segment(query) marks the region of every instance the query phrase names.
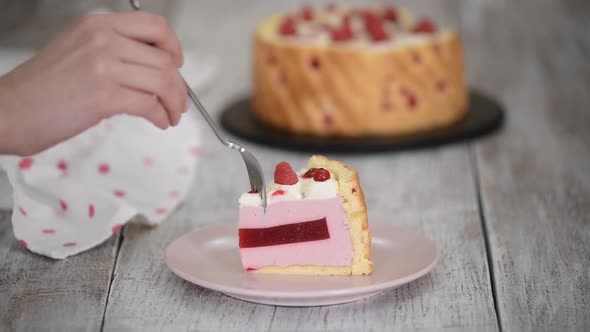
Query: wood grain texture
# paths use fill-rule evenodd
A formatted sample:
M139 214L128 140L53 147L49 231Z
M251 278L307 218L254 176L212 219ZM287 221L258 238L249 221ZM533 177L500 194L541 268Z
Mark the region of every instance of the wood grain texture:
M221 179L221 184L208 174L242 174L242 165L232 155L215 152L206 147L204 157L207 162L200 165L195 188L188 202L160 227L153 230L138 226L128 226L125 232L105 319L105 330L134 329L191 329L207 331L297 331L388 330L399 329L434 330L445 328L460 330L497 330L496 320L487 269L483 237L479 220L468 151L463 147L419 153L393 156L342 158L359 169L369 205L370 220L410 225L435 240L442 254L439 264L432 274L414 283L361 302L320 308L277 308L243 302L195 286L178 278L164 266L162 253L169 242L200 225L237 220L237 208L232 204L219 200L220 196L237 197L242 189L234 185L232 179ZM258 148L255 152L263 158L266 170L280 160L286 159L300 165L305 165L307 156L296 154L280 154Z
M590 158L589 105L590 67L585 64L590 53L590 4L583 0L560 1L538 0L517 1L486 0L399 1L445 24L459 26L467 53L469 84L500 99L509 108L508 126L501 135L474 144L475 150L460 146L420 152L352 157L330 156L348 162L359 170L366 195L370 220L410 225L435 240L443 256L431 274L411 284L356 303L316 308L282 308L242 302L185 282L171 273L163 264L163 250L174 239L201 225L237 220L234 202L248 184L240 157L225 150L206 127L202 131L206 143L190 197L184 205L158 229L127 225L105 312L117 240L113 239L97 248L64 261L53 261L24 252L13 238L8 212L0 212L0 330L99 330L104 319L104 330L307 331L498 330L497 317L504 331L590 330L590 265ZM241 2L184 2L176 27L186 48L201 49L218 53L223 64L214 91L203 100L215 114L234 97L249 92L251 80L249 54L252 29L246 29L268 14L297 6L289 1L257 1ZM304 166L308 155L251 146L268 174L281 159ZM493 271L495 296L499 317L495 313L475 185L481 188L481 207L486 227Z
M91 251L63 260L54 260L32 254L22 248L14 237L10 220L11 212L0 210L0 330L5 331L95 331L101 328L117 245L117 239L113 238Z
M346 158L350 163L358 168L366 195L370 222L384 222L410 226L419 230L435 241L441 253L439 264L431 274L415 282L366 300L339 306L295 309L277 307L270 330L283 331L349 331L372 330L376 331L441 330L497 330L496 320L488 277L483 240L472 182L468 151L463 146L421 153L402 154L396 157Z
M470 77L473 83L500 98L510 111L508 125L503 134L475 145L481 188L482 205L488 232L497 301L502 328L507 331L590 331L590 161L590 70L587 64L590 48L590 3L586 1L466 1L464 34L472 69Z
M0 210L10 210L12 207L12 189L9 182L7 177L4 171L0 170Z
M367 196L371 220L411 225L436 241L442 254L439 264L432 274L414 283L361 302L321 308L278 308L242 302L190 284L173 275L163 264L163 251L172 240L198 226L210 223L233 221L237 219L236 198L248 186L240 156L226 151L204 127L206 144L190 198L170 219L156 230L134 225L126 227L104 318L104 329L238 331L274 330L279 331L432 330L497 330L483 239L468 148L464 146L418 153L340 158L359 169ZM267 14L296 6L286 1L259 1L247 3L187 3L185 22L179 30L188 47L192 45L219 53L223 65L217 89L203 101L215 112L234 97L247 91L250 85L248 56L240 57L250 46L251 31L242 27L251 26ZM36 303L28 310L39 310L44 319L57 330L79 327L61 319L70 313L77 313L77 324L85 323L88 329L96 329L100 320L90 308L89 299L103 305L108 278L103 279L103 270L86 270L86 266L94 266L95 256L113 249L114 242L67 260L60 267L60 273L80 276L80 280L87 280L94 296L82 295L72 297L72 303L62 303L51 311L42 303ZM434 16L446 23L457 24L458 9L453 1L443 1L435 3L404 1L407 5ZM273 165L282 160L288 160L296 165L305 165L308 155L284 152L253 146L253 150L263 163L266 174L272 174ZM26 315L19 328L34 329L44 321ZM48 273L40 272L39 283L50 286L52 292L59 287ZM43 267L43 263L36 263L37 257L27 254L35 270ZM36 294L30 296L30 301L45 301ZM221 37L210 38L211 28ZM209 29L194 29L196 22ZM9 286L6 292L14 292L17 288ZM78 285L66 277L69 286Z
M186 203L173 216L157 229L151 230L134 225L126 228L105 317L105 330L136 329L158 330L162 329L215 331L312 331L453 330L497 330L485 250L468 147L464 146L418 153L388 154L358 157L331 156L349 163L358 169L367 198L370 220L411 225L436 241L443 255L433 273L414 283L357 303L317 308L288 308L259 305L236 300L182 281L164 266L162 254L166 246L177 237L201 225L237 220L236 198L248 187L243 165L239 156L224 149L207 128L203 128L205 145L192 192ZM250 56L235 57L250 48L251 31L242 27L252 26L266 14L295 6L285 1L255 1L247 4L233 3L229 9L227 3L186 4L185 22L181 20L178 25L183 43L213 50L219 54L224 65L217 82L219 87L203 100L214 114L232 98L249 91ZM286 159L296 167L305 165L309 155L269 149L247 144L262 162L265 173L270 176L276 163ZM450 0L431 7L443 21L456 20L458 11ZM208 30L193 29L194 21L208 26ZM213 29L218 37L208 38Z

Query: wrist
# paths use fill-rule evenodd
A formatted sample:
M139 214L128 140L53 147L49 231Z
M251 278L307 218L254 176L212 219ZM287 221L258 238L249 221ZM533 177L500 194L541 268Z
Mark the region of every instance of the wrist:
M14 132L14 124L13 120L14 108L15 102L14 104L13 98L14 94L8 75L0 76L0 154L17 154L17 141Z

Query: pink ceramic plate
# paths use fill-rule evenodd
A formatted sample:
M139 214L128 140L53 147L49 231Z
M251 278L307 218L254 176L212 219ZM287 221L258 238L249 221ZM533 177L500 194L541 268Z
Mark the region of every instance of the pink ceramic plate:
M200 286L211 289L241 300L265 304L289 306L309 306L326 305L350 302L373 296L385 290L408 283L428 273L436 263L438 254L434 243L411 229L379 223L371 223L371 230L373 235L371 257L374 262L374 271L372 276L298 276L257 274L245 272L242 268L238 250L237 223L207 226L189 233L177 239L168 246L165 259L168 267L180 277Z

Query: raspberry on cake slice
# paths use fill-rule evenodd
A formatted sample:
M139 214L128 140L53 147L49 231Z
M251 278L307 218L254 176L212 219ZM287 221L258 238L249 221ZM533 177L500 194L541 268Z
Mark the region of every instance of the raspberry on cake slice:
M344 163L321 156L313 156L305 168L296 174L288 163L282 162L277 165L274 176L274 181L267 186L269 200L266 215L264 212L259 195L255 193L245 193L240 197L239 226L239 243L241 260L244 269L249 272L277 274L322 275L367 275L372 273L372 263L369 258L371 237L368 225L366 207L363 194L356 171Z

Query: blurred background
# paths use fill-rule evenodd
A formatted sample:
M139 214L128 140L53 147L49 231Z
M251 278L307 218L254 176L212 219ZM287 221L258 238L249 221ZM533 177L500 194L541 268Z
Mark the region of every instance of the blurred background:
M200 97L211 112L216 117L224 106L241 96L248 94L251 84L251 57L252 35L256 23L270 14L299 8L304 2L320 6L330 3L350 3L358 5L393 4L410 7L418 16L430 16L438 25L451 27L459 31L463 40L467 63L467 79L469 86L497 99L505 105L508 111L508 122L500 142L516 141L536 146L540 137L538 133L553 130L567 138L574 132L581 133L587 130L589 112L580 111L580 105L588 100L588 79L590 66L582 65L590 56L590 0L569 0L565 1L543 0L510 1L505 0L412 0L312 1L264 0L237 1L233 0L141 0L142 5L148 10L166 16L181 39L184 49L215 56L219 64L211 89ZM128 0L0 0L0 69L9 68L31 54L83 14L96 10L129 10ZM212 191L227 190L221 193L230 197L246 186L246 177L240 176L241 184L230 183L229 176L223 184L207 180L207 173L230 171L231 167L221 160L240 162L239 157L223 151L223 147L215 141L207 128L202 131L206 145L205 157L212 161L200 165L198 181ZM256 147L256 151L264 160L267 174L271 174L273 165L282 160L304 160L307 155ZM348 157L344 160L364 168L379 167L387 160L393 164L397 161L394 155ZM0 190L7 190L8 184L0 175ZM544 144L541 150L545 152L553 145ZM10 202L0 202L0 206L10 207ZM539 128L539 131L523 130L529 127ZM552 157L549 161L566 159ZM541 159L548 154L539 153ZM557 154L562 150L553 147ZM368 200L380 198L368 196Z
M265 17L277 12L289 10L297 10L304 4L312 3L319 6L335 3L339 4L346 3L361 5L392 3L407 6L421 15L434 17L438 24L457 27L459 23L456 0L436 1L422 0L386 2L373 0L353 1L312 1L266 0L246 1L224 0L141 0L143 9L165 16L179 36L185 51L214 56L218 64L214 81L209 93L203 93L200 97L214 116L226 105L238 97L248 94L251 84L251 70L250 63L252 36L256 23ZM7 71L33 54L84 14L95 11L129 11L130 7L128 0L0 0L0 73ZM213 142L205 152L210 159L225 158L229 155L222 146L209 139L210 130L206 128L202 131L207 142ZM9 196L10 185L0 169L0 208L11 208L12 203ZM247 186L246 179L241 176L238 179L245 183L223 186L231 190ZM202 163L200 172L207 173L214 163ZM281 151L280 154L270 154L278 158L283 158L290 153ZM275 160L266 160L265 164L270 167L275 164ZM269 168L267 174L272 174Z
M126 226L123 241L112 241L92 253L58 265L20 254L8 228L4 228L6 238L0 252L7 259L0 266L0 317L14 317L12 324L19 324L32 316L47 328L73 310L80 320L102 323L105 330L146 325L151 330L160 327L178 330L223 326L228 330L260 329L339 330L362 330L381 322L393 329L496 330L513 331L590 331L590 275L590 71L590 0L364 0L360 1L218 0L141 0L146 9L167 16L186 50L216 57L219 67L209 90L199 96L215 118L230 102L249 93L251 82L251 57L252 35L256 22L273 13L299 8L305 2L320 6L328 3L391 4L407 6L420 16L430 16L439 25L455 28L462 37L467 63L466 77L470 89L479 91L504 104L508 118L502 131L485 139L427 150L392 153L334 156L359 170L370 219L413 227L434 240L440 248L441 260L432 275L412 285L366 302L336 307L287 310L233 302L215 293L185 287L162 270L162 252L167 244L185 232L209 223L236 221L235 201L248 185L240 156L226 150L206 127L201 130L203 149L189 198L174 216L153 232ZM78 17L92 10L129 10L128 0L0 0L0 70L7 69L30 55ZM309 155L247 143L261 163L268 178L277 162L287 159L293 165L304 165ZM0 173L0 209L10 209L10 186ZM100 314L79 315L100 306ZM70 328L75 320L63 320ZM60 311L46 310L50 306L59 307ZM59 303L74 303L61 309Z
M154 0L142 0L142 5L145 9L167 17L179 36L185 49L196 49L218 55L223 65L221 76L230 72L233 79L244 83L231 85L245 87L249 84L249 62L252 33L256 23L263 18L278 11L293 10L311 1L268 0L246 1L224 0L172 0L168 1ZM114 11L123 11L130 10L129 2L125 0L0 0L0 56L6 56L8 51L33 49L41 47L78 18L88 12L105 10ZM436 23L455 27L460 23L453 10L445 10L456 7L456 1L388 1L365 0L363 1L313 1L314 5L333 3L374 4L394 3L400 5L406 5L422 15L428 16L435 15ZM235 29L236 25L243 28Z
M0 0L0 36L3 48L9 46L23 48L36 47L43 44L73 22L80 16L92 11L108 10L113 11L124 11L129 10L129 2L124 0ZM175 7L177 7L178 1L145 0L140 2L149 10L160 14L172 19Z

